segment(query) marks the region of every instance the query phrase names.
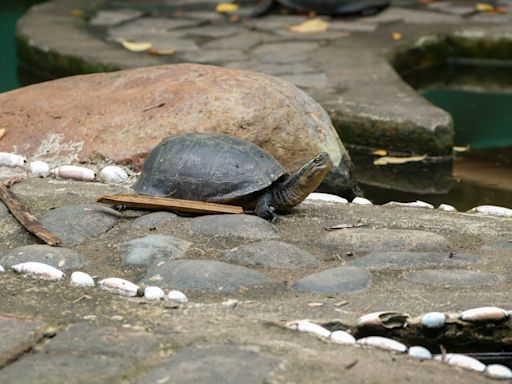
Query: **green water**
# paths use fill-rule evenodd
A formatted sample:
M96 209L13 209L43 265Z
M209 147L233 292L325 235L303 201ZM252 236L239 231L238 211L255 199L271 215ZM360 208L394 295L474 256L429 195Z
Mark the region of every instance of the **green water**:
M16 57L15 34L15 26L18 19L31 5L42 2L41 0L0 0L0 51L2 52L0 55L0 92L11 90L19 86L16 73Z
M476 149L493 148L512 146L512 93L500 93L467 91L446 89L424 91L423 96L437 106L449 112L454 117L455 133L455 146L469 146Z

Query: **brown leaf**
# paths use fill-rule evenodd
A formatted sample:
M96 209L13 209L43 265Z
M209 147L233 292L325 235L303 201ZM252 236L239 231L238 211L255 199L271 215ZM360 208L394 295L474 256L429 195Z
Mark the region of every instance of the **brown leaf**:
M399 32L393 32L391 36L391 38L395 41L401 40L402 38L402 34Z
M238 10L239 9L239 5L234 3L219 3L216 7L216 12L221 13L233 12Z
M148 54L156 56L165 56L172 55L176 53L176 49L170 48L162 49L154 48L150 48L147 52Z
M422 161L428 156L424 155L423 155L421 156L399 157L385 156L377 159L372 163L375 165L400 164L402 164L410 162L418 162Z
M148 50L152 47L152 43L148 42L140 42L128 41L124 39L121 39L120 42L123 47L128 50L132 52L143 52Z
M300 33L314 33L323 32L327 30L329 26L329 22L326 21L320 18L315 18L313 19L307 20L300 24L289 27L289 31Z

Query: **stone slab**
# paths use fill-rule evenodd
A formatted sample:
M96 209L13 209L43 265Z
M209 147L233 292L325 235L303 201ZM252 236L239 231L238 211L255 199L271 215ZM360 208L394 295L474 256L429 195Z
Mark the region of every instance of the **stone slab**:
M230 293L238 291L243 288L268 285L272 283L271 279L260 273L244 267L218 261L210 260L173 260L165 262L157 263L148 268L144 282L147 284L160 286L162 288L167 288L193 292L194 291L208 291L216 293Z
M294 283L293 288L297 290L328 294L348 294L357 292L369 288L372 280L371 273L364 268L350 267L338 267L329 269L306 276Z
M405 279L415 282L424 284L435 285L442 287L446 286L463 287L473 287L487 285L497 285L504 281L504 277L493 273L470 270L425 270L411 272L405 275Z
M262 241L242 245L227 252L222 257L227 261L250 266L257 266L279 269L288 269L292 270L315 266L319 264L318 260L311 254L291 244L278 241Z
M155 234L127 241L121 244L121 248L125 253L123 260L123 264L127 265L136 266L148 265L161 260L166 260L183 258L192 243L188 241L171 236Z
M191 230L202 235L213 236L232 236L250 240L273 239L278 238L278 232L275 226L264 220L256 216L246 215L209 215L190 219L187 223L187 227Z
M140 228L148 229L155 228L160 225L162 225L176 219L178 217L175 213L164 211L159 212L154 212L141 216L137 218L132 222L132 226Z
M50 265L56 268L63 270L79 269L89 264L89 262L87 258L74 250L62 247L54 247L40 244L42 245L31 245L19 247L0 253L0 265L7 266L11 266L25 262L38 262Z

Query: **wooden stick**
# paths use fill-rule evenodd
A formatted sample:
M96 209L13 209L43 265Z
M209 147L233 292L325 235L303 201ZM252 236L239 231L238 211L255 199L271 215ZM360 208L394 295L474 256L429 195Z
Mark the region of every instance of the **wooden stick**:
M176 199L164 197L142 195L130 194L113 195L103 196L97 199L97 202L118 205L123 205L132 208L138 208L154 210L173 210L183 212L202 214L216 214L221 213L236 214L240 214L244 213L242 207L230 205L190 200Z
M31 214L28 208L19 201L14 193L9 190L9 187L20 180L8 179L0 184L0 198L4 203L13 215L26 229L28 231L49 245L54 246L61 244L62 240L42 225L35 216Z

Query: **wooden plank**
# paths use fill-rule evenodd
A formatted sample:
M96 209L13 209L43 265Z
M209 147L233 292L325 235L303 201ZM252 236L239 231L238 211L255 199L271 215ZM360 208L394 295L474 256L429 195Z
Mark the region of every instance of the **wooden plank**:
M170 210L182 212L202 214L217 214L221 213L234 214L240 214L244 213L243 208L238 206L198 201L178 199L163 197L132 194L121 194L117 195L112 195L102 196L96 200L101 203L119 205L123 205L130 208L136 208L154 210Z
M20 180L7 180L7 181L0 183L0 198L16 219L30 232L50 246L55 246L61 244L62 240L42 225L34 215L30 213L29 209L19 201L14 193L10 191L8 187Z

